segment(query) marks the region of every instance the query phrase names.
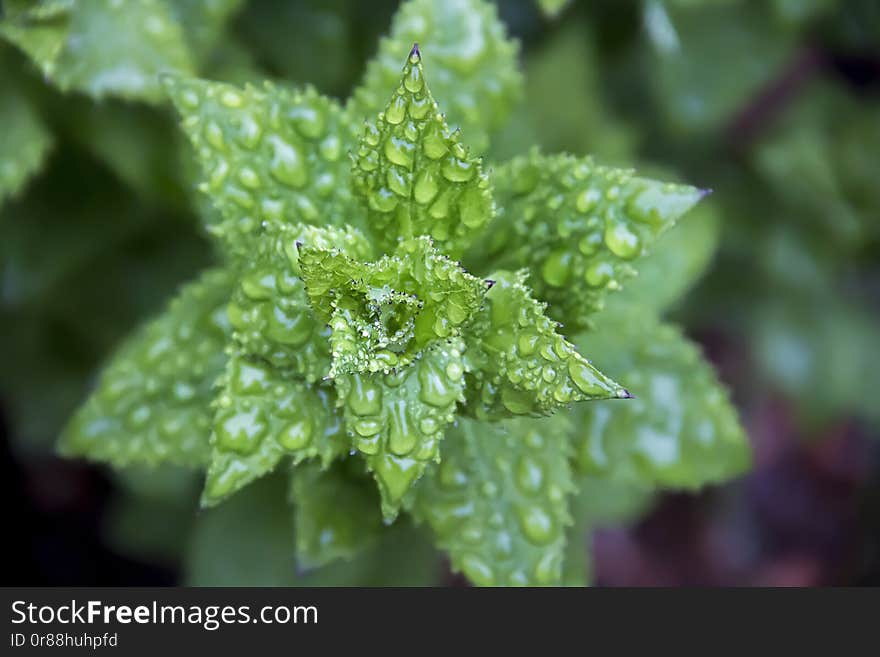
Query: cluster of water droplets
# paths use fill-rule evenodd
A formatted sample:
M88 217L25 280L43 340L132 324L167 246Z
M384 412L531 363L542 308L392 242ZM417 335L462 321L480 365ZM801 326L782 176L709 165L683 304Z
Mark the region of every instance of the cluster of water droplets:
M228 363L225 375L220 383L221 390L214 402L215 409L212 458L208 471L204 499L208 502L219 501L275 467L284 455L292 455L295 463L309 457L320 457L325 464L347 449L347 441L333 410L335 396L330 386L319 387L313 386L258 360L235 356Z
M414 511L432 526L443 546L450 551L454 565L477 585L550 585L558 583L561 573L564 527L570 522L565 501L574 488L567 470L568 447L565 433L557 424L524 419L489 425L466 419L449 432L444 443L444 457L435 474L419 492Z
M344 375L337 378L336 383L354 448L366 456L383 493L383 506L396 509L405 493L424 470L426 463L439 458L439 447L445 426L454 420L457 402L464 400L463 340L457 338L428 348L417 356L410 366L376 374L367 373Z
M530 155L514 159L497 176L500 194L511 198L506 204L504 220L511 230L492 233L490 247L507 266L530 266L537 274L533 282L538 297L548 301L555 315L579 326L585 326L589 315L601 309L605 293L619 288L622 280L636 272L628 262L644 253L646 247L699 198L699 191L687 186L636 178L631 170L596 166L591 159L562 155L545 157L534 150Z
M212 270L184 288L162 316L147 324L126 343L103 374L96 391L75 417L62 440L62 447L72 453L86 455L122 466L135 461L153 463L168 461L188 465L201 465L207 457L205 436L210 432L210 411L208 407L214 381L223 369L225 358L223 350L229 331L224 308L231 284L226 272Z
M596 369L567 341L556 330L558 325L545 315L546 305L532 298L522 276L503 271L491 274L495 284L488 293L478 332L483 346L489 356L480 372L474 375L477 415L490 418L511 415L543 415L572 402L593 399L604 399L629 396L627 392Z
M389 251L393 249L398 237L408 238L417 235L429 235L442 245L446 253L459 254L466 244L468 235L485 224L494 212L487 176L481 172L480 160L469 155L457 132L451 133L423 78L420 57L415 49L407 62L397 91L376 121L367 123L357 151L352 155L354 189L367 204L369 211L369 227L377 242Z

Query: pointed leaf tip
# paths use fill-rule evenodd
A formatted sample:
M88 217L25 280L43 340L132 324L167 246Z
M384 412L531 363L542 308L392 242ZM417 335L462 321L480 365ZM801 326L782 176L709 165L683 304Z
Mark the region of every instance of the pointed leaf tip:
M409 55L410 60L414 63L419 60L420 60L421 56L418 42L414 42ZM412 60L415 59L415 61Z

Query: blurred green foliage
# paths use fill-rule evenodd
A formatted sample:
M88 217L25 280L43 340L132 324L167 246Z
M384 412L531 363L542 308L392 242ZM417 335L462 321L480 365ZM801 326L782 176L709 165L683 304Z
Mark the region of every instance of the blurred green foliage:
M564 150L608 162L667 172L715 191L710 204L667 235L641 269L640 277L618 294L682 322L693 331L719 333L741 348L744 364L728 374L743 412L766 395L787 398L806 435L819 435L829 423L853 417L880 427L880 408L872 398L880 373L880 185L880 5L872 0L597 0L593 2L499 1L500 16L520 40L525 85L523 104L495 137L487 159L494 163L537 143L549 152ZM344 99L359 79L398 3L345 0L299 2L175 0L129 3L106 0L5 0L0 20L0 276L0 396L20 459L49 450L111 351L140 321L156 313L176 287L216 259L198 224L198 216L210 211L195 192L195 167L158 89L158 71L174 70L232 82L271 78L288 83L311 82L321 91ZM112 546L145 559L184 564L187 582L199 584L435 583L441 579L438 558L422 530L401 523L355 560L296 575L290 546L297 521L286 506L266 502L288 496L286 478L272 475L215 509L196 512L199 483L189 471L123 471L105 528ZM650 503L654 488L625 481L604 481L593 471L581 480L568 549L580 554L591 528L637 517ZM674 301L704 269L708 273L684 301ZM579 582L590 573L567 573L567 582ZM664 252L686 255L663 261ZM658 290L649 283L669 277Z

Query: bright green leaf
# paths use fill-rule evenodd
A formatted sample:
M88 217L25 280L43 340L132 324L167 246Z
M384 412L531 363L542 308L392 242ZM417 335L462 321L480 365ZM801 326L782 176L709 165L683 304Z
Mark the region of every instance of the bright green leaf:
M421 476L430 462L438 460L445 427L455 419L456 403L464 401L464 364L462 359L463 343L459 338L436 343L425 350L413 364L386 373L341 375L335 379L339 398L343 404L346 425L354 446L363 454L377 482L381 494L383 515L390 520L396 516L404 496Z
M414 47L405 64L398 88L378 119L367 123L357 151L352 157L352 175L353 189L363 205L368 207L368 227L375 242L384 252L392 251L400 240L428 234L446 254L457 256L472 242L474 234L492 218L494 209L487 176L482 172L480 159L470 155L456 134L451 134L444 116L440 114L426 82L418 49Z
M469 350L467 354L472 372L469 376L469 407L477 417L488 418L509 417L513 415L544 415L577 401L628 397L627 391L593 367L576 349L557 332L557 324L545 316L546 305L532 298L523 273L515 274L500 270L491 275L494 284L486 296L486 302L468 334L479 345L479 349Z
M118 467L134 463L155 464L165 462L191 466L202 465L207 459L211 416L209 407L214 380L222 372L226 358L223 348L229 329L224 309L232 286L228 275L222 270L212 270L182 289L165 313L146 325L125 342L104 371L95 391L73 419L62 436L60 447L63 453L111 463Z
M635 398L624 404L596 404L575 406L576 461L580 470L593 476L674 488L698 488L707 484L720 482L742 473L751 464L749 444L726 392L713 369L702 357L698 348L683 337L677 328L652 320L650 316L633 312L600 320L598 328L578 339L578 345L594 354L599 365L624 375Z
M462 418L456 427L449 430L443 445L443 460L417 488L412 510L416 517L428 523L436 533L438 545L450 553L453 568L465 574L471 582L479 586L536 585L560 585L566 528L570 523L568 496L574 490L569 467L569 446L565 424L559 417L540 419L520 419L494 423L480 423Z
M489 227L482 257L488 252L495 266L509 269L530 268L535 274L532 284L537 298L550 303L550 315L573 328L585 327L592 315L603 307L606 292L620 288L622 280L634 273L631 261L641 256L659 235L699 201L706 193L695 188L636 177L632 171L598 166L589 158L577 158L567 155L545 156L534 150L530 155L519 157L500 167L494 179L499 210L497 218Z
M234 330L233 337L241 353L262 359L281 369L313 382L326 376L330 368L330 347L325 322L319 320L311 308L301 276L298 243L325 249L337 248L354 257L363 258L370 254L369 245L356 230L331 227L319 228L303 225L280 225L267 230L258 245L258 249L244 265L229 306L229 319Z
M425 237L401 243L395 253L372 263L359 263L337 250L323 250L304 245L299 257L308 296L318 316L330 324L333 365L329 374L386 371L390 368L407 366L432 342L454 338L476 313L487 289L485 282L468 274L457 264L439 253Z
M218 384L220 391L214 403L215 412L211 440L211 458L202 499L204 505L216 504L258 478L273 470L287 454L297 463L317 456L324 468L336 457L349 449L349 442L342 429L340 418L334 409L335 397L332 387L312 387L262 362L234 355L228 361L225 373Z
M498 18L495 5L481 0L408 0L402 4L395 17L390 36L382 40L376 58L369 63L362 83L355 91L347 109L356 118L371 118L384 108L389 91L395 89L400 78L400 63L404 61L413 43L418 43L430 57L433 94L448 112L450 123L461 128L475 152L484 152L488 144L488 133L503 124L513 104L521 94L522 79L517 69L518 44L507 37L505 28Z

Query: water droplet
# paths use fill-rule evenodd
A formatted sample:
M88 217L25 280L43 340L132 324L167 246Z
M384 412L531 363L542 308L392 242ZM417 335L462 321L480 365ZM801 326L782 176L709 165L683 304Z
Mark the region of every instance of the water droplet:
M595 207L601 198L601 193L596 188L588 188L580 193L577 198L575 204L578 211L585 214Z
M225 151L226 147L224 135L222 129L219 124L213 121L209 121L205 126L204 135L207 142L213 147L218 150Z
M404 85L409 92L418 93L423 88L423 79L421 70L419 66L411 66L404 76Z
M463 370L462 365L454 361L447 364L446 369L446 374L449 379L453 381L459 381L463 374Z
M281 344L292 346L298 346L307 342L311 336L314 328L314 322L309 313L302 309L293 309L292 313L287 312L279 306L273 306L266 330L266 337Z
M607 394L607 388L603 385L596 372L590 365L579 359L573 359L569 361L569 373L573 382L585 395L592 396L602 396Z
M295 188L301 188L308 183L308 171L303 156L297 148L277 136L273 136L269 139L271 146L272 158L269 164L269 173L280 182Z
M516 472L516 479L518 487L525 493L530 494L538 493L542 489L544 482L544 471L542 466L539 462L532 458L527 456L522 456L518 462Z
M554 521L551 515L541 507L536 505L531 505L518 509L517 516L523 533L529 541L536 545L541 546L546 545L554 539L556 534Z
M452 182L466 182L473 178L476 168L473 162L463 159L459 159L452 156L443 161L442 169L442 173L445 178Z
M456 490L464 487L467 483L467 474L452 461L448 460L443 460L439 466L438 477L441 487L448 490Z
M312 107L305 105L301 105L291 109L288 115L293 122L298 132L307 138L312 139L316 139L322 136L325 130L325 121L323 113Z
M382 425L380 421L372 419L359 419L354 424L354 430L359 436L366 437L374 436L381 431Z
M423 205L427 205L436 195L439 189L434 172L429 168L424 168L418 177L415 184L414 191L415 201Z
M268 425L264 414L259 408L255 407L248 410L231 410L221 415L216 424L216 435L218 443L222 448L244 454L251 453L256 449L268 429Z
M241 94L231 89L228 89L222 93L220 100L223 105L230 108L240 108L243 104L244 100Z
M310 445L313 433L311 420L307 416L291 423L282 429L278 436L278 442L284 448L291 451L296 451L301 450Z
M418 376L420 384L419 397L423 402L439 408L444 408L451 404L457 399L459 392L458 387L451 385L445 376L445 372L441 372L437 366L428 360L422 360L419 364Z
M385 111L385 118L387 122L393 125L397 125L401 123L406 116L407 104L406 98L401 95L395 95Z
M478 586L490 586L495 583L493 571L489 565L479 557L473 554L467 554L461 558L461 570L470 581Z
M587 268L584 276L586 283L592 287L604 287L612 280L614 273L612 265L608 262L600 261L592 264Z
M639 255L641 251L641 243L638 235L631 230L624 221L611 221L606 227L604 235L604 240L610 251L617 256L624 259L631 259Z
M403 400L391 404L389 409L388 420L388 445L391 452L400 456L404 456L410 453L416 447L417 436L416 432L410 427L409 420L406 414L406 404Z
M382 392L381 388L365 377L358 375L351 375L351 388L347 400L349 408L357 415L364 416L377 415L381 412L382 404Z
M567 249L558 249L550 254L545 261L542 270L542 276L547 283L554 287L563 287L567 282L571 273L572 254Z
M408 169L411 168L413 160L414 144L398 137L392 136L385 141L384 150L385 156L393 163Z
M246 187L250 189L258 189L261 185L258 174L252 169L248 167L244 167L239 172L238 179Z
M321 142L319 148L321 156L328 161L333 162L337 161L341 155L342 147L340 138L336 134L331 134Z

